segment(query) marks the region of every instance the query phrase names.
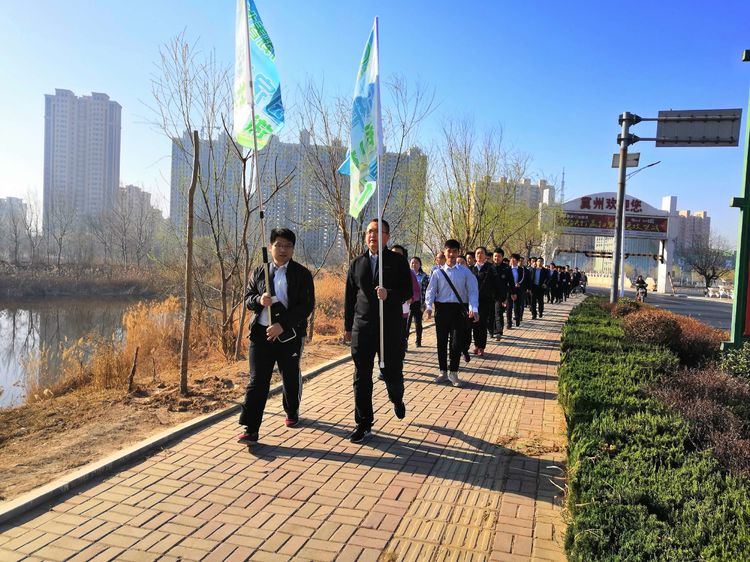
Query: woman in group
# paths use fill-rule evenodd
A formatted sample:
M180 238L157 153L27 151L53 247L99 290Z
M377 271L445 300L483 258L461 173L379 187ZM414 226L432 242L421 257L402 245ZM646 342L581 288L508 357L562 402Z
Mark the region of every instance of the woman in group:
M410 266L415 275L421 290L421 297L420 301L412 302L410 306L410 311L407 328L407 335L410 331L412 320L414 320L416 336L416 347L421 347L422 335L423 329L422 324L423 312L425 308L426 291L429 283L429 275L423 271L421 258L415 256L410 261Z

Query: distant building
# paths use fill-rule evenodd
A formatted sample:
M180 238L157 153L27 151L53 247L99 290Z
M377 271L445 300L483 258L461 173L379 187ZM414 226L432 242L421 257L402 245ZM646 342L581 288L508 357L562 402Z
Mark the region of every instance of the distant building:
M329 181L333 174L343 197L343 203L348 210L349 177L335 172L346 156L346 147L339 143L328 146L315 146L311 144L310 133L302 130L297 143L283 142L275 135L259 154L261 191L264 202L266 232L275 227L289 227L297 233L296 258L311 265L320 265L327 256L329 263L341 260L344 256L344 242L330 212L331 201L323 181ZM384 216L391 222L397 220L401 226L413 220L408 210L420 208L420 198L424 202L424 187L427 157L417 147L400 154L387 152L382 159L384 183L383 199L392 185L391 197ZM189 136L185 134L182 139L173 140L170 206L170 221L184 232L186 204L185 197L192 173L192 153ZM216 154L227 154L227 160L217 156L214 169L223 171L224 190L230 192L217 198L223 209L222 215L228 224L241 219L241 211L235 214L235 207L243 204L241 198L241 164L233 153L222 150L228 140L223 135L214 141ZM201 140L201 178L206 177L208 155ZM362 217L376 216L374 197L363 210ZM205 213L205 204L196 201L196 214ZM257 195L252 195L251 207L257 207ZM250 177L251 167L248 163L248 184L252 183ZM208 190L215 194L215 186L207 185Z
M199 138L200 171L199 184L196 189L195 200L195 233L200 236L209 234L213 225L220 216L222 221L234 221L244 208L244 202L242 194L242 168L240 160L237 158L230 140L224 132L215 139ZM186 227L187 197L192 177L193 159L192 136L186 131L182 137L172 139L172 148L170 190L170 220L182 237ZM248 163L248 174L251 167ZM209 203L208 209L205 200Z
M14 197L8 197L6 198L0 198L0 260L15 261L20 258L21 248L26 238L24 219L28 208L22 199Z
M706 211L697 211L692 214L690 210L678 210L678 216L673 219L677 222L678 228L678 249L683 251L695 247L705 246L709 243L711 219Z
M93 93L89 96L78 97L70 90L56 89L55 95L45 95L45 135L44 139L43 220L45 228L54 217L62 213L67 215L77 224L84 224L86 217L97 216L113 207L120 177L121 119L121 106L103 93Z
M126 185L118 189L118 203L121 208L133 214L144 216L151 215L163 218L160 210L151 204L151 193L148 192L135 185Z

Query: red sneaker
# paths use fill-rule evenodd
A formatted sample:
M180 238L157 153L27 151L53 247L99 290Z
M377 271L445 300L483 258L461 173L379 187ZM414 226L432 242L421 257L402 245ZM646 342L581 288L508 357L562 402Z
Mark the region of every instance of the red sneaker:
M479 348L477 354L479 357L484 356L484 350L483 348Z
M252 444L257 444L259 437L258 431L254 432L245 431L237 437L237 441L241 443Z
M298 425L299 421L298 419L291 418L287 418L286 417L285 422L286 427L294 427Z

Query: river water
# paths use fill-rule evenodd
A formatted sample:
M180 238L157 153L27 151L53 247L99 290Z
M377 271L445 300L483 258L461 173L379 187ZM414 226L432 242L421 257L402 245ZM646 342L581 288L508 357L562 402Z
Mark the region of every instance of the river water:
M37 383L43 387L55 383L58 376L62 350L82 338L87 338L94 334L104 337L121 340L123 336L122 317L127 308L137 303L138 299L106 298L85 299L79 298L58 298L39 301L15 302L0 302L0 409L24 404L29 383Z

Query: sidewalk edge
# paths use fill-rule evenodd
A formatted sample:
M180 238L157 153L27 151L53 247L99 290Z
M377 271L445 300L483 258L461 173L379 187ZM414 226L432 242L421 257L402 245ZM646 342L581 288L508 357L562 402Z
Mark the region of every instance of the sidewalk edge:
M56 498L73 489L98 477L106 475L127 464L146 457L152 452L171 442L188 435L206 426L223 419L239 411L241 404L234 404L218 411L195 418L108 456L101 460L88 464L79 470L7 502L0 502L0 524L4 524L19 516ZM307 381L328 370L350 360L351 356L347 353L318 366L302 375L302 380ZM281 392L283 384L279 383L269 391L270 396Z

